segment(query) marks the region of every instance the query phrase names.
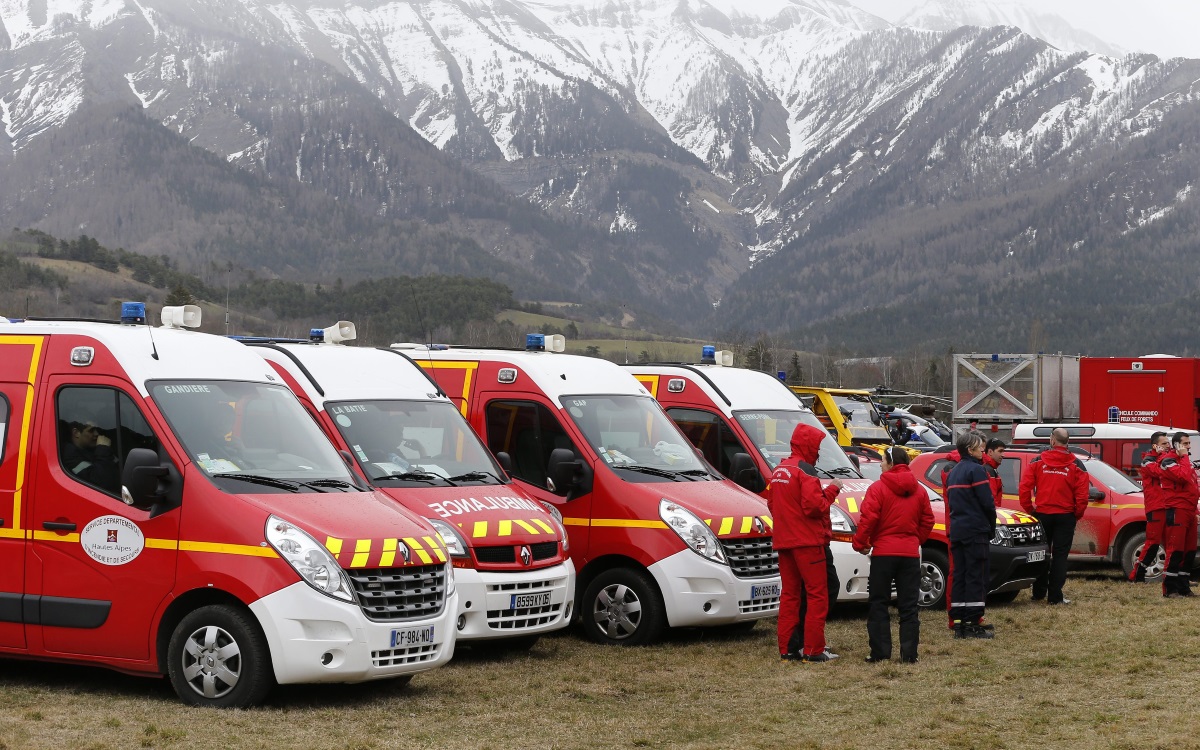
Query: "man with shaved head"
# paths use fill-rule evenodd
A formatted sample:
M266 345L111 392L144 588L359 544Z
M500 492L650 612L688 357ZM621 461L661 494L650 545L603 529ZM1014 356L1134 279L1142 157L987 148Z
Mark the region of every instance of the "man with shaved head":
M1040 571L1033 588L1032 596L1035 601L1045 599L1050 605L1069 604L1063 593L1069 554L1077 521L1083 517L1087 507L1090 484L1087 471L1083 463L1068 450L1069 434L1063 427L1053 429L1049 448L1033 461L1022 477L1019 486L1019 500L1023 509L1038 518L1044 528L1049 546L1049 564Z

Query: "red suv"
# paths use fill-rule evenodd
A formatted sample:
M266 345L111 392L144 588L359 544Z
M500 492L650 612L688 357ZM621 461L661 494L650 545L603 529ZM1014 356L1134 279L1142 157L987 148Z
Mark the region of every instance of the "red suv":
M1088 471L1091 485L1087 511L1076 527L1070 557L1074 560L1104 561L1121 565L1126 577L1130 574L1145 542L1145 523L1144 502L1141 487L1119 470L1079 449L1074 449ZM1017 492L1021 477L1030 463L1042 453L1037 447L1008 447L999 470L1004 489L1002 507L1011 510L1021 510ZM941 471L948 461L946 454L952 449L948 446L914 458L911 464L913 472L924 485L941 492ZM1165 562L1160 548L1159 558L1147 573L1151 576L1158 576Z

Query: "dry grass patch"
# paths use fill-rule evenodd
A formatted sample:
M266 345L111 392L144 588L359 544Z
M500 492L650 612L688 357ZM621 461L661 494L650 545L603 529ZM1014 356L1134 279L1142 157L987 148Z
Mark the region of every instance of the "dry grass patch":
M569 634L544 639L526 655L465 648L449 667L418 677L403 690L387 682L354 686L302 686L277 689L266 708L215 713L179 705L165 681L139 679L93 669L10 661L0 663L0 750L23 748L303 748L712 748L1007 748L1194 747L1191 696L1200 655L1192 637L1200 611L1197 601L1163 600L1153 586L1128 586L1112 576L1073 575L1067 590L1074 604L1054 609L1027 599L989 611L998 633L994 641L953 641L943 613L925 613L920 664L868 664L863 607L840 609L828 627L829 641L844 658L827 665L782 664L776 657L772 620L746 635L693 631L672 634L666 643L646 649L598 647Z

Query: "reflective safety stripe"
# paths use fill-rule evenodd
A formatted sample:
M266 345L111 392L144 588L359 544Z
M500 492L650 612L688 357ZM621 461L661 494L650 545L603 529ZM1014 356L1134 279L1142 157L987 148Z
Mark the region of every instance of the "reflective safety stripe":
M510 536L512 535L512 520L502 520L498 522L498 530L497 535L501 537Z
M935 523L933 527L934 530L938 530L945 531L946 529L946 525L944 524L937 524Z
M526 531L531 534L539 534L538 530L526 521L518 519L513 519L513 522L522 528Z
M342 547L342 540L328 536L325 545L328 551L336 558L340 555Z
M592 527L638 528L651 529L667 529L666 523L660 520L620 519L592 519L590 523Z
M858 508L856 499L852 497L846 498L847 510L851 513L858 513Z
M355 553L350 564L350 567L358 568L365 567L368 561L372 544L370 539L358 539L355 544Z
M586 518L568 517L564 517L562 522L564 526L590 526L590 520Z
M533 523L541 528L545 533L549 534L553 534L554 532L553 528L549 524L544 521L540 519L532 519Z
M185 552L199 552L264 557L278 557L277 553L270 546L257 546L204 542L180 541L179 550Z
M380 563L380 568L389 568L393 566L398 545L398 539L394 538L388 538L383 540L382 549L382 553Z
M733 518L727 517L723 518L717 535L728 535L732 530L733 522Z
M34 540L41 541L73 542L78 543L80 539L79 533L71 533L63 534L58 532L35 530L32 537Z
M446 562L446 557L441 545L433 537L426 536L422 539L427 543L428 547L432 554L438 558L440 562Z
M404 538L405 543L412 549L424 564L432 564L433 559L430 555L424 548L419 541L414 538Z
M487 536L487 531L488 525L487 521L474 521L473 530L472 534L473 538L479 538Z
M773 521L772 517L764 515L760 517L764 522L769 529L773 530Z
M952 602L950 607L984 607L986 604L986 602L979 601L981 602Z
M750 532L752 527L753 517L743 517L742 522L740 529L740 534L746 534Z
M1011 523L1013 519L1012 514L1008 511L1001 508L997 508L996 512L999 518L1003 519L1007 523Z

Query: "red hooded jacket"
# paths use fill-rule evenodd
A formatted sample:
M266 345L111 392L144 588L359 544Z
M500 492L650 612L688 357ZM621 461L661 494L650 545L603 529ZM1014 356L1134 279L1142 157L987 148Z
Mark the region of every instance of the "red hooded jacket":
M814 464L817 458L821 442L828 433L806 424L798 424L791 438L792 454L777 467L771 477L767 495L767 503L773 519L773 545L776 550L810 546L824 546L832 540L832 527L829 510L840 490L834 485L822 488L820 480L801 469L799 463Z
M1165 495L1162 484L1164 477L1164 473L1160 463L1165 454L1148 449L1143 455L1140 470L1143 485L1144 505L1147 513L1165 510Z
M1033 460L1021 479L1019 489L1019 499L1022 509L1029 513L1056 514L1072 513L1081 520L1087 508L1090 484L1087 471L1082 462L1065 447L1055 446L1041 453L1039 457ZM1034 497L1036 491L1036 503Z
M980 460L982 462L988 475L989 482L995 501L997 507L1001 506L1003 498L1003 481L999 474L1000 465L995 461L985 452Z
M1159 462L1162 473L1163 500L1166 508L1181 509L1197 513L1197 503L1200 498L1200 483L1198 483L1197 474L1189 457L1181 457L1172 450L1163 455Z
M928 494L918 482L907 465L897 465L881 475L880 479L869 487L861 504L859 522L853 542L854 549L864 553L871 547L873 556L919 557L920 547L928 538L935 523Z

